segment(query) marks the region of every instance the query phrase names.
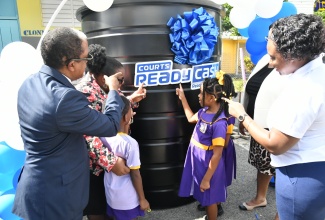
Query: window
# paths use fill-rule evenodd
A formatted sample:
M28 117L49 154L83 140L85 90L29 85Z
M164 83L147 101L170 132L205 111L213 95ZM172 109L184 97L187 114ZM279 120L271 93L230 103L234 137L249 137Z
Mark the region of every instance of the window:
M68 0L58 14L54 20L51 26L58 27L58 26L73 27L81 27L81 23L76 19L76 12L80 7L84 6L84 4L82 0ZM52 16L57 8L60 4L62 0L41 0L42 14L43 23L44 27L46 27Z

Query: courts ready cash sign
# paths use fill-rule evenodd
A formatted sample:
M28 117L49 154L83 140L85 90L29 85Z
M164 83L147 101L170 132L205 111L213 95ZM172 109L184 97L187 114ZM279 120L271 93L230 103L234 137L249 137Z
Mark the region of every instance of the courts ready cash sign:
M186 83L191 83L191 90L199 89L201 84L205 78L210 77L215 77L218 70L219 72L219 62L200 64L202 65L195 65L191 68L177 69L172 69L173 63L169 60L162 61L144 62L136 63L135 70L134 86L137 87L143 83L147 86L152 86L173 84Z

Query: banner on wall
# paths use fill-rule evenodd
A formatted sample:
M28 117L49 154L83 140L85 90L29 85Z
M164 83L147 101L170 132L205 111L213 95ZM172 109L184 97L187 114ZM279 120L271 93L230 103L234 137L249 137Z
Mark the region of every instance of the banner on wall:
M317 11L324 11L325 9L325 0L316 0L314 3L314 9L315 13Z
M201 84L205 78L210 77L214 77L219 70L219 62L200 64L202 65L195 65L190 68L176 69L172 69L174 63L170 60L165 60L161 61L143 62L136 63L135 70L134 86L137 87L143 83L147 86L153 86L173 84L186 83L191 83L191 90L199 89Z

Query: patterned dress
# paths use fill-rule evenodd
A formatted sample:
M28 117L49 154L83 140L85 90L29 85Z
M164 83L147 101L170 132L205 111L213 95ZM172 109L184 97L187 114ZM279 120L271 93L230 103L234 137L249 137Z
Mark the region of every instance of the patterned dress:
M213 152L212 145L224 145L227 131L227 119L223 112L213 124L212 121L214 114L206 113L206 107L198 111L199 119L194 129L193 134L188 149L185 161L179 192L179 197L187 197L192 196L201 203L202 206L208 206L220 202L225 202L227 194L226 190L227 184L226 177L225 158L221 157L215 172L210 181L210 189L200 192L200 186L201 182L208 168Z
M88 136L84 135L86 140L89 154L90 164L90 169L94 175L98 175L105 170L109 172L116 163L116 158L113 153L109 151L106 147L104 147L102 142L99 137L93 136ZM90 103L89 107L98 111L102 112L104 108L107 95L100 87L97 83L95 79L91 74L87 73L78 84L76 88L84 94L87 98Z

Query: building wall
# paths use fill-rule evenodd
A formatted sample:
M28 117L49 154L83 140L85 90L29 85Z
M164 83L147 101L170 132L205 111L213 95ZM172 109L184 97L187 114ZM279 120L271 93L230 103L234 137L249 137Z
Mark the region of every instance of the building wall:
M241 73L240 62L240 48L242 48L244 57L249 55L247 51L246 50L245 44L247 39L246 38L236 37L232 37L228 38L223 38L222 41L222 53L221 68L224 72L228 73L235 74Z
M17 8L15 0L1 0L0 3L0 51L8 44L14 41L21 41L21 39L19 31L19 21Z
M17 0L18 13L20 18L20 26L22 41L26 42L30 44L36 48L42 35L44 30L52 15L55 11L61 2L61 0ZM68 26L80 29L80 24L75 18L75 13L78 8L83 5L82 0L68 0L60 11L52 24L50 30L58 26Z

